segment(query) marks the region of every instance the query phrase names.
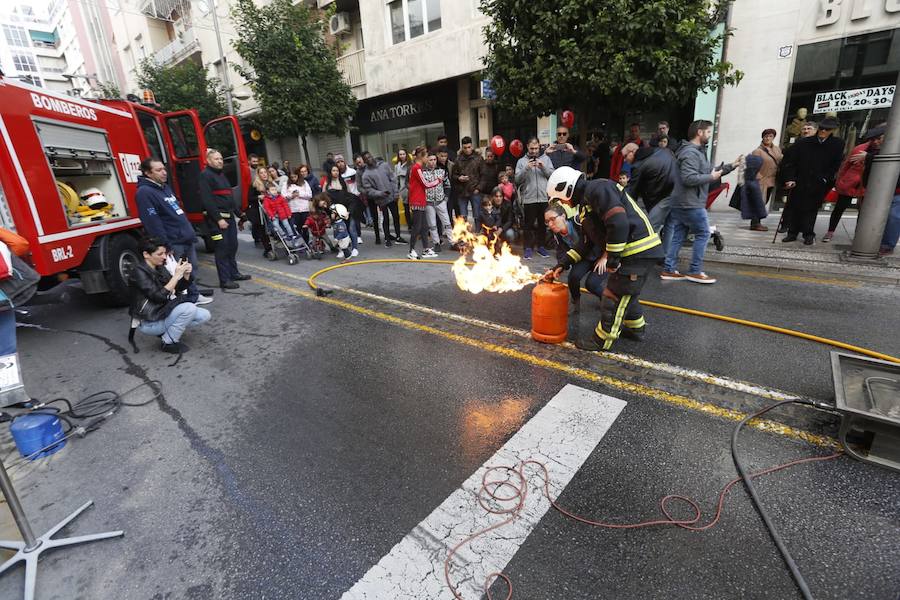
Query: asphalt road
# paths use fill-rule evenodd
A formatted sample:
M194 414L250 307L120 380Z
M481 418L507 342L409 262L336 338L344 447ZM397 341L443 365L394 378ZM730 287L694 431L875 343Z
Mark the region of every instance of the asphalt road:
M152 379L161 381L164 396L142 408L124 408L98 431L73 442L53 457L12 471L36 530L44 530L89 498L97 504L68 529L74 534L123 528L126 537L49 555L41 564L38 599L339 598L569 382L619 398L629 403L560 496L561 504L579 513L622 523L658 517L657 499L672 492L695 497L708 520L720 488L735 475L728 446L734 421L648 396L610 380L585 380L528 356L590 368L601 360L570 349L540 346L516 336L340 291L322 302L308 296L302 277L333 262L289 264L263 262L245 242L240 255L255 280L241 287L242 295L216 293L212 322L184 338L192 348L177 365L140 334L138 355L127 344L128 319L122 311L102 309L78 293L68 305L33 308L18 334L26 383L31 396L80 398L102 389L123 390ZM797 590L744 491L738 485L726 499L723 522L703 534L670 527L627 531L588 528L550 511L507 566L518 598L795 598ZM794 468L759 480L759 489L817 598L895 598L900 590L900 476L884 469L843 458ZM897 289L854 282L835 284L766 278L719 269L720 283L709 287L652 281L645 293L649 299L783 325L896 354ZM648 308L648 337L642 344L621 342L616 351L822 399L832 397L827 349L816 344ZM329 273L321 281L527 330L529 293L470 296L454 288L443 266L358 266ZM741 445L753 469L830 451L784 435L748 430ZM680 396L731 407L731 393L669 374L668 381L649 368L633 372L633 380L677 391ZM20 569L0 577L0 598L14 598L22 589ZM362 258L404 255L365 244ZM588 303L582 325L587 332L597 310ZM152 397L144 388L127 399L137 401ZM13 449L4 431L0 446L5 455ZM203 279L214 281L212 269L202 269Z

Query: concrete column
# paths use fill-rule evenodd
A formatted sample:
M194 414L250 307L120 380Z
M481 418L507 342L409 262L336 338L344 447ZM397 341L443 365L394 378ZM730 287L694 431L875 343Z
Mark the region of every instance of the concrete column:
M471 137L475 135L474 126L471 116L471 111L469 93L469 81L467 77L462 77L457 80L458 113L459 129L459 139L455 140L449 140L451 147L459 147L461 138L468 136Z
M877 259L879 249L900 172L900 102L895 98L889 114L885 139L872 165L864 202L861 208L849 259ZM897 87L900 87L900 75L898 75Z
M489 147L490 139L494 135L493 120L493 112L490 106L480 106L478 109L478 124L479 138L476 142L477 147Z
M537 122L537 128L536 135L542 144L548 144L552 142L555 137L556 117L554 113L553 115L538 117Z

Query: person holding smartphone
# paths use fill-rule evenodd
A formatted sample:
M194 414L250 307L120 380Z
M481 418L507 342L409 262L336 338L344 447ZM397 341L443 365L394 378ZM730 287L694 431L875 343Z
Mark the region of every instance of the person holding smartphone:
M550 159L554 168L559 168L563 166L569 166L579 170L587 157L587 155L580 152L576 146L570 141L570 132L567 127L561 126L557 128L557 139L547 147L545 153Z
M519 188L520 200L523 206L524 254L525 259L531 259L535 248L540 256L547 258L549 254L544 247L546 228L543 215L548 203L548 197L546 189L548 179L554 170L551 160L545 155L540 155L540 142L537 137L531 137L527 143L527 155L520 158L517 163L515 171L515 177L516 183Z
M190 300L190 296L184 293L190 284L193 267L187 259L181 258L172 273L165 267L169 250L162 241L156 238L146 238L139 243L143 261L138 261L131 273L131 284L134 290L129 314L136 323L137 330L144 334L161 337L161 350L168 353L179 354L189 350L180 340L186 328L206 323L211 317L210 312Z

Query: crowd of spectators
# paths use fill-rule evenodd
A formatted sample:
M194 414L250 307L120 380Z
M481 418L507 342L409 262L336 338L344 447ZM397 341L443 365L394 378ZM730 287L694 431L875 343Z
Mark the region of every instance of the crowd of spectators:
M520 247L524 260L549 256L548 247L564 253L580 240L580 216L569 207L548 203L547 182L555 170L567 166L582 171L587 179L606 178L619 184L623 201L634 202L662 238L665 254L660 278L708 284L717 281L703 271L703 260L710 234L707 206L723 176L738 168L739 182L731 202L754 231L766 231L767 208L779 193L788 197L780 220L785 244L802 238L806 245L814 244L816 217L830 189L837 200L822 242L830 242L847 206L863 197L870 168L884 138L884 124L871 127L845 158L842 141L834 136L839 121L829 115L820 122L803 122L798 139L779 148L775 129L764 130L758 147L728 163L711 166L706 154L713 124L699 119L690 125L683 140L674 135L663 120L648 140L642 139L640 123L632 123L624 140L612 146L603 135L593 135L583 152L574 144L566 127L557 127L555 142L543 146L536 136L527 140L526 153L511 164L502 164L490 149L480 152L469 137L462 138L457 152L442 133L434 147L402 148L389 159L365 151L353 156L352 167L342 154L328 154L319 179L305 163L291 169L289 161L262 164L258 156L250 156L249 207L242 213L222 172L222 155L210 149L200 183L203 206L215 253L220 288L231 291L250 276L239 273L236 260L238 229L247 221L254 240L268 258L274 251L271 232L290 243L331 249L341 261L359 257L363 227L372 227L376 244L406 246L408 259L433 258L452 244L453 218L469 219L473 228ZM140 331L161 336L163 350L182 352L180 337L185 328L207 321L210 313L198 307L212 302L212 290L199 288L193 273L197 266L194 230L168 184L165 165L150 157L142 163L137 198L141 219L149 238L142 247L143 261L132 315ZM900 181L880 250L883 255L893 252L900 234ZM679 251L688 237L694 238L691 259L684 274L678 270ZM574 300L580 282L592 269L582 264L569 275ZM586 283L592 293L602 292L603 278L589 276ZM409 239L401 235L401 205Z

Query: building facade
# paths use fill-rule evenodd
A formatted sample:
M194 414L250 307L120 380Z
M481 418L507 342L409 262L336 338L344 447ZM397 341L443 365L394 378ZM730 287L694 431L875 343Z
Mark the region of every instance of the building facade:
M491 135L493 112L482 95L479 76L485 49L482 30L488 19L478 10L479 0L352 0L317 0L320 8L334 4L337 13L330 24L331 31L344 50L338 62L360 102L358 110L351 123L353 150L367 150L387 158L395 155L400 148L411 149L418 145L434 145L440 133L446 134L452 144L458 144L460 137L471 136L477 145L486 146Z
M125 75L119 56L114 50L111 19L106 1L80 2L76 0L46 0L46 1L7 5L0 9L0 24L3 30L0 40L0 63L6 75L54 91L85 97L99 97L101 85L122 88L125 83Z
M830 113L842 123L837 134L850 149L867 129L885 120L893 100L900 62L900 0L756 0L733 3L729 25L735 30L726 47L726 58L746 74L740 85L720 91L715 162L731 160L740 154L746 154L759 144L762 129L772 128L779 132L775 143L789 146L796 138L799 115L816 122Z

